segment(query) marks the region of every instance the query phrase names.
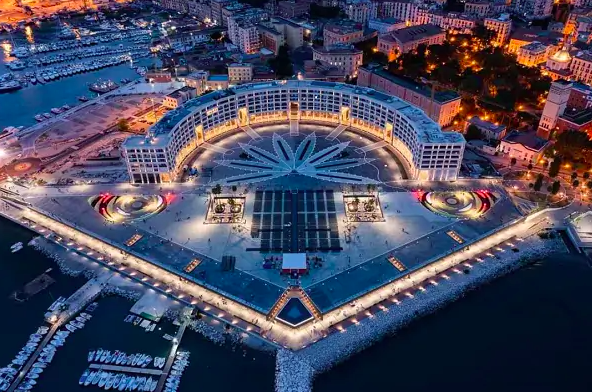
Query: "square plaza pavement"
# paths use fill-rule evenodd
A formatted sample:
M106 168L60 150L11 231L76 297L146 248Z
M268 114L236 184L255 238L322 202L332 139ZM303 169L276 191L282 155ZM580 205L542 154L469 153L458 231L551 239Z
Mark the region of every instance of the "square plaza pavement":
M130 251L207 286L212 286L224 294L245 301L264 313L270 308L289 282L277 269L263 269L263 258L269 254L245 250L260 247L260 239L252 238L250 230L253 213L254 192L246 194L245 224L204 224L210 196L189 193L177 195L165 210L159 214L125 224L107 223L89 204L87 197L75 196L28 199L38 208L59 217L120 246L137 232L144 237L131 247ZM504 196L484 217L473 220L459 220L434 214L419 203L412 193L400 192L380 193L380 200L385 221L374 223L352 223L351 243L345 241L345 215L342 192L335 191L335 200L342 252L317 252L324 261L322 267L311 269L310 274L301 278L301 283L312 299L323 312L350 300L372 288L378 287L402 276L410 270L420 267L446 253L457 250L461 247L446 232L452 229L467 241L475 239L495 228L520 216L513 204ZM236 256L236 272L222 272L220 262L223 255ZM406 272L399 271L386 258L392 254L408 268ZM203 262L189 274L184 274L183 269L195 258L200 258Z

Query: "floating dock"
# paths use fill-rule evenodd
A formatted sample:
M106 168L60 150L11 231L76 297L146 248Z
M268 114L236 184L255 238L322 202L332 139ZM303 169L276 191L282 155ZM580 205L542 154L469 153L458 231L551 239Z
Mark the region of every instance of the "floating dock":
M89 366L90 369L99 369L105 371L109 371L129 373L134 373L161 376L163 372L162 370L154 369L141 368L125 366L114 365L104 364L96 364L96 363Z

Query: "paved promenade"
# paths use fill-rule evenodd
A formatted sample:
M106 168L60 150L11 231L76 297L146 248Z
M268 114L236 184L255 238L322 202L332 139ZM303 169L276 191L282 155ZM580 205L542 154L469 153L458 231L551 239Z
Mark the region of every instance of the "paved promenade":
M182 337L188 324L188 320L184 320L181 324L173 342L173 347L172 347L168 357L163 371L156 388L155 392L161 392L165 385L167 377L174 362L179 345Z

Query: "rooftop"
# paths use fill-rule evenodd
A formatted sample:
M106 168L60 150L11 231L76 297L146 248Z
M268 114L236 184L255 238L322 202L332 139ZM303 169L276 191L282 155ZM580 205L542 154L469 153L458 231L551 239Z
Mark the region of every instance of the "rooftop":
M560 116L560 118L571 123L581 126L592 122L592 109L585 109L583 110L566 110L563 115Z
M511 39L522 41L531 42L536 41L548 44L555 44L562 40L562 33L553 32L546 30L542 30L535 28L517 28L511 36Z
M364 28L364 24L352 20L346 19L342 19L344 20L328 22L325 26L323 30L338 34L350 34L356 32L362 32L363 34Z
M195 88L188 86L184 86L168 94L167 96L175 99L181 97L185 93L195 91Z
M497 125L493 123L488 121L482 120L477 116L473 116L472 118L468 120L468 123L476 126L483 129L486 129L491 132L495 133L499 133L503 132L506 128L505 126L501 125Z
M388 33L380 37L380 39L393 42L407 43L422 39L423 38L430 37L435 35L444 34L444 30L439 27L435 25L429 24L421 25L408 27Z
M364 51L357 49L352 45L335 45L328 48L322 47L314 47L312 52L317 52L325 54L362 54Z
M420 94L431 98L431 89L427 88L427 87L408 78L392 74L382 68L361 67L398 85L414 91ZM434 95L434 100L440 103L443 103L455 100L460 99L460 95L454 91L450 90L446 90L444 91L436 91Z
M547 45L537 41L534 41L530 43L521 47L520 50L523 50L533 52L545 52L547 49Z
M537 136L535 132L521 132L516 130L512 130L502 141L513 144L519 144L531 150L536 151L542 151L546 146L550 142L546 140Z

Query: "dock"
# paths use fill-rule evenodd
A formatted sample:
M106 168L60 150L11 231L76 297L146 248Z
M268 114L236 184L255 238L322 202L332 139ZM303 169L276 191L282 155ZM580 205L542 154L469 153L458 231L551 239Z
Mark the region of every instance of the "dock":
M161 376L156 387L155 392L161 392L165 385L168 375L173 364L175 359L179 344L187 326L188 326L190 320L186 319L181 323L178 331L173 340L173 346L171 349Z
M128 373L134 373L150 375L160 376L164 373L162 370L154 369L141 368L125 366L114 365L104 364L100 364L94 363L89 366L90 369L97 369L105 371L121 372Z
M55 315L60 320L65 323L68 320L97 298L107 281L113 276L111 272L106 272L90 280L69 297L64 304L64 310Z
M37 348L25 364L23 368L19 371L18 375L10 386L7 390L7 392L13 392L23 380L26 374L28 373L32 366L37 360L42 351L46 346L61 325L60 323L55 323L50 329L43 340L40 343Z

